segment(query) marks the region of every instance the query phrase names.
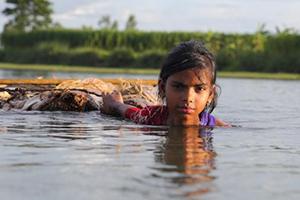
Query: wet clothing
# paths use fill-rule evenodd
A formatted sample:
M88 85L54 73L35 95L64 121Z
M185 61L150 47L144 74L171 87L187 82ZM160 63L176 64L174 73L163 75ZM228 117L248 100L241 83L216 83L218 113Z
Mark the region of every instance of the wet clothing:
M129 119L139 124L156 125L166 125L167 123L168 111L166 106L147 106L143 108L135 108L137 107L127 109L125 113L125 118ZM203 111L199 116L199 125L204 126L215 126L216 122L216 120L214 116L207 112Z

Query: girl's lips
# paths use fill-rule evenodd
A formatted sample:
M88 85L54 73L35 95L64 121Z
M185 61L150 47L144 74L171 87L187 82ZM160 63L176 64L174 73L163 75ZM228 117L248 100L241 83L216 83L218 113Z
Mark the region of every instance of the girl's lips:
M177 110L182 113L187 114L192 114L194 111L194 109L189 107L178 107L178 109Z

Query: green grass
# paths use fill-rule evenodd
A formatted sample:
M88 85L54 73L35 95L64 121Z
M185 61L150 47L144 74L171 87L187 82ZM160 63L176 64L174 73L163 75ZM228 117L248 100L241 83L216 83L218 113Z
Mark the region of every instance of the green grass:
M153 69L131 68L122 68L100 67L96 68L96 67L73 66L51 65L22 64L0 63L0 69L21 70L37 70L46 71L69 72L93 73L100 73L105 74L103 73L124 74L148 74L159 75L159 69ZM292 80L300 80L300 74L280 73L269 73L247 72L219 72L218 75L219 77L230 78L240 78L263 79L271 79Z
M219 77L228 78L240 78L259 79L269 79L288 80L300 80L300 74L294 73L295 74L289 73L272 73L254 72L219 72Z
M18 64L4 63L0 63L0 69L19 70L32 70L47 71L68 72L92 73L110 73L117 74L121 73L128 74L158 74L160 70L156 69L152 69L132 68L124 68L100 67L77 66L71 66L57 65L27 64Z

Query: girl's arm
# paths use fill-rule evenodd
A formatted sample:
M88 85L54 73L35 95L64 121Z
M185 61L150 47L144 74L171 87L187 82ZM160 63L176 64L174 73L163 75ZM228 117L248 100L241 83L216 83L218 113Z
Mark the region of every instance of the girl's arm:
M216 122L216 126L227 127L232 127L232 125L228 123L227 123L222 120L218 118L215 118Z
M102 95L103 101L103 106L101 109L102 112L107 114L116 115L120 116L125 117L125 113L128 108L133 108L135 107L127 104L124 104L122 96L120 92L115 91L110 94L104 94Z

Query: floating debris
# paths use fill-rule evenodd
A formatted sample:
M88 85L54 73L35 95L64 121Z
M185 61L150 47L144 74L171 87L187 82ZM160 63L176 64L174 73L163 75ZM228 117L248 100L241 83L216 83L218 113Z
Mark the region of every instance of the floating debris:
M16 84L6 85L6 87L0 88L0 109L6 110L15 109L30 110L53 111L74 111L83 112L87 111L100 110L103 103L102 98L102 93L109 93L115 90L120 91L123 96L124 102L125 103L139 107L143 107L147 105L151 105L159 103L156 97L156 88L153 86L140 84L143 82L135 81L119 80L119 84L117 85L98 79L90 79L78 80L67 80L62 82L57 85L36 84L32 85L28 84Z

